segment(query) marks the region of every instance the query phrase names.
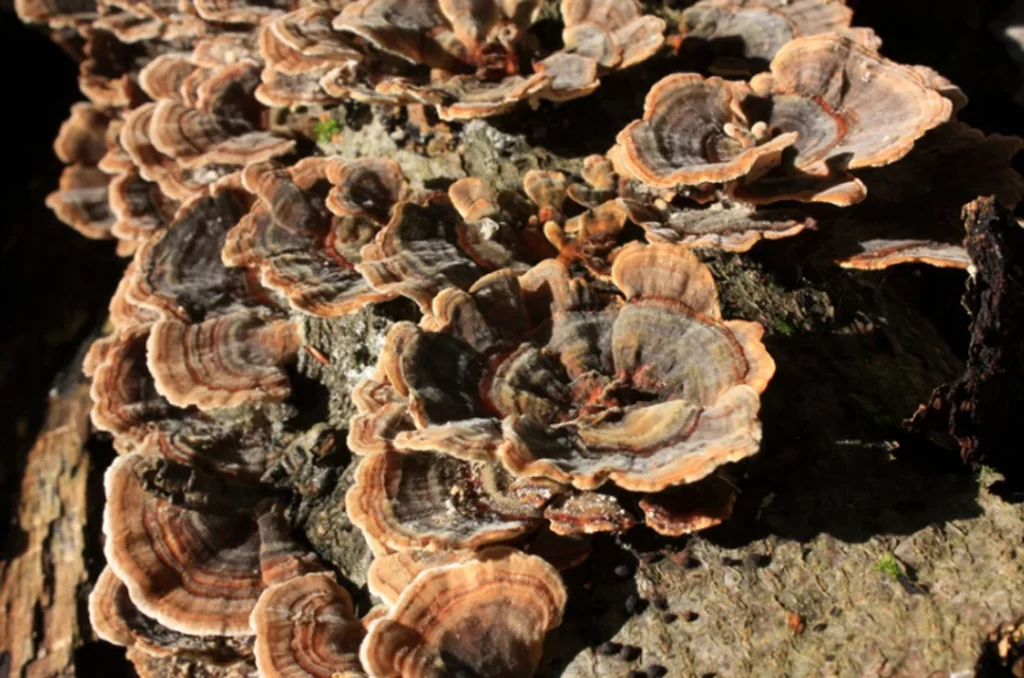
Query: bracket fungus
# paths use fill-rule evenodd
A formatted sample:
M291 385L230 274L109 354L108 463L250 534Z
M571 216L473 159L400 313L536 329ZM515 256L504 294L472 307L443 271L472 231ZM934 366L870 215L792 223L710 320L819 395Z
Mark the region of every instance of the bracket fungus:
M684 246L632 244L624 246L613 263L610 276L622 297L605 293L584 277L574 277L560 260L547 260L520 275L502 270L484 277L466 292L451 288L438 295L422 324L397 323L388 334L376 374L356 390L357 414L348 439L354 450L365 454L347 499L348 513L374 543L390 551L414 548L466 548L508 539L536 528L542 514L559 535L628 530L637 520L609 496L585 494L609 481L627 490L644 493L698 481L719 466L757 452L759 441L758 400L775 368L759 339L764 330L755 323L722 320L711 274Z
M930 86L919 71L888 60L848 38L830 34L791 40L774 56L769 72L754 77L748 85L691 74L671 75L655 85L646 99L644 118L625 127L609 155L621 176L668 192L705 184L725 184L735 199L756 204L793 200L846 206L863 200L867 192L862 182L850 174L851 170L888 165L904 157L926 132L950 119L952 102Z
M351 598L329 573L313 572L272 585L264 591L251 613L251 625L256 637L254 652L257 666L262 676L310 676L316 678L365 678L358 652L365 633L362 623L355 615Z
M696 42L713 56L711 67L716 70L746 72L752 67L768 63L787 43L796 38L829 33L840 33L857 38L874 48L881 45L871 29L850 29L854 11L847 7L844 0L702 0L683 11L680 29L684 48Z
M90 102L74 105L53 147L66 167L47 203L59 218L90 238L116 239L119 254L131 257L109 306L110 333L94 342L83 365L92 387L94 428L110 433L119 456L106 472L105 569L89 601L96 633L125 647L140 676L526 676L538 669L545 634L560 623L568 594L558 574L603 547L600 533L620 535L639 526L673 539L720 524L731 514L738 492L726 466L757 453L761 442L760 404L775 368L758 323L724 318L712 273L694 249L708 247L743 253L756 243L818 229L817 242L834 262L866 270L911 261L966 268L960 206L990 193L1008 209L1024 198L1024 181L1009 162L1024 144L1019 138L987 136L953 119L967 102L962 90L927 66L903 66L880 55L871 28L855 28L844 0L699 0L680 12L636 0L345 0L297 4L281 0L16 0L24 20L45 23L83 52L78 85ZM617 134L604 155L590 154L604 124L580 127L588 141L519 152L555 129L570 129L582 109L559 104L595 92L602 78L652 59L635 82L663 76L646 94L641 116ZM640 116L639 100L616 91L600 102L612 119ZM364 582L378 605L359 619L350 595ZM546 99L538 134L516 132ZM315 116L342 124L328 135L308 128ZM665 55L665 16L682 19ZM291 536L300 527L312 544L304 547ZM491 124L471 119L516 113Z
M359 652L368 675L375 677L400 675L409 678L436 678L461 672L498 678L532 675L540 660L545 633L560 624L566 601L566 593L557 571L542 559L509 549L498 547L478 552L473 560L424 570L408 585L385 616L372 623Z
M358 36L385 53L431 69L426 79L413 68L395 69L401 74L361 74L361 68L336 68L320 82L328 92L340 98L350 97L372 102L417 103L435 105L442 119L457 120L491 116L509 111L522 101L544 98L558 101L586 95L599 85L599 76L616 69L626 68L651 56L663 43L664 20L643 14L636 0L561 0L561 13L565 24L563 49L545 55L530 27L538 17L541 3L536 0L509 2L490 0L412 2L408 0L358 0L345 6L332 24L335 29ZM533 72L526 66L533 61Z

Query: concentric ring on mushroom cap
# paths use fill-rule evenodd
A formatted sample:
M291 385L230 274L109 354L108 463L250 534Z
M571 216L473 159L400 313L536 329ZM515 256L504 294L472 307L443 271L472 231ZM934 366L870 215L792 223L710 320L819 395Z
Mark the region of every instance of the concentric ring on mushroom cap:
M889 61L874 51L849 39L831 33L794 40L784 46L771 62L771 72L755 76L750 87L761 96L770 96L774 105L767 125L782 132L799 131L801 136L794 145L797 153L793 166L806 172L828 173L827 160L841 156L848 158L844 166L849 169L884 166L903 157L914 147L914 142L929 130L948 120L952 111L952 102L930 86L924 76L913 68ZM827 133L821 125L832 126Z
M359 646L365 634L362 623L355 615L351 598L330 573L310 573L269 587L261 596L251 613L251 626L256 635L255 654L257 666L262 676L309 676L315 678L360 678L365 676L359 658Z
M260 542L256 521L245 517L213 515L177 506L146 491L141 476L154 466L155 460L134 454L117 457L107 470L104 481L107 500L104 511L105 556L113 571L127 586L132 602L145 614L173 630L193 635L246 635L250 633L249 616L263 588L260 566Z
M467 461L439 453L417 452L400 453L386 452L363 458L356 472L355 483L346 495L346 510L349 517L367 537L391 550L402 550L412 548L445 549L473 548L514 538L539 526L541 511L520 501L510 486L513 479L497 463Z
M491 678L519 678L533 674L539 663L545 634L560 624L566 601L566 591L556 570L540 558L502 547L479 551L474 560L425 570L403 591L387 616L372 623L360 651L362 661L369 674L376 677L400 675L404 678L439 678L462 670L472 675L485 675Z
M759 139L747 129L748 123L739 103L751 93L747 85L713 77L705 78L697 74L682 73L668 76L657 83L646 96L643 118L627 125L616 138L617 144L608 154L619 174L653 186L667 188L731 181L752 173L761 173L780 162L782 151L798 140L795 133L782 134L773 139Z

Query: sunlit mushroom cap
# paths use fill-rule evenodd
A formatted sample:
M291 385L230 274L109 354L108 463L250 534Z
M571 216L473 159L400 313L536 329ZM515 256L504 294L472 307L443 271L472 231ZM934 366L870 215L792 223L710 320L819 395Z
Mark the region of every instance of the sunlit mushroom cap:
M362 261L361 249L374 238L388 220L396 203L407 196L408 187L398 166L389 160L365 159L348 162L335 158L308 158L289 168L279 168L267 163L250 165L242 175L244 186L259 198L257 202L229 233L222 254L223 261L231 266L245 266L257 270L264 285L283 294L295 309L316 315L331 317L352 311L368 303L386 300L394 295L374 288L354 267Z
M359 646L364 636L364 627L355 615L351 598L330 573L311 573L271 586L262 594L251 615L251 626L256 635L255 657L262 676L308 676L318 678L360 678L365 676L359 660Z
M589 491L609 480L630 491L656 491L671 485L699 480L721 465L755 453L759 444L758 399L775 367L760 341L763 329L755 323L722 320L711 272L685 247L667 244L645 245L634 242L617 253L610 277L625 299L606 295L585 278L574 277L563 263L550 259L519 276L500 271L482 278L469 291L447 290L438 295L421 327L398 322L388 334L376 377L381 401L368 399L360 406L363 429L388 438L392 449L440 453L476 462L499 460L516 476L547 479Z
M759 174L780 162L782 151L797 140L797 134L786 133L772 139L748 127L748 121L740 105L751 92L745 85L714 77L706 79L696 74L676 74L665 78L655 85L645 99L644 118L628 125L617 137L617 144L609 154L619 174L652 186L670 189L682 186L731 181L750 174Z
M250 654L252 638L244 636L237 637L195 636L174 631L141 613L131 600L126 587L109 566L104 568L90 594L88 604L90 625L100 639L121 646L134 648L152 656L167 656L180 653L203 657L214 663L228 662Z
M407 678L439 677L461 673L507 678L532 675L539 664L545 633L560 624L566 601L566 592L556 570L541 559L508 549L498 548L479 553L474 560L425 570L404 590L387 616L373 623L360 651L364 667L372 677L401 675Z
M263 587L259 558L259 537L255 521L240 515L217 515L178 506L146 489L146 476L155 472L157 461L133 454L117 457L105 475L106 503L104 514L105 555L114 572L127 586L131 599L141 612L173 630L193 635L249 635L249 615Z
M722 46L723 55L770 61L786 43L798 37L837 32L849 28L854 12L845 6L845 0L702 0L683 12L680 30L683 35L711 43L711 47Z
M346 510L351 520L372 540L391 550L473 548L510 539L534 529L540 523L541 511L519 500L512 485L514 479L498 465L491 462L472 462L441 454L422 452L395 453L388 452L364 458L356 471L356 483L346 495Z
M147 363L157 389L170 402L178 407L196 406L203 410L236 406L247 403L281 401L291 393L290 383L283 367L295 357L301 343L299 325L293 320L266 320L251 312L239 312L192 324L171 320L161 320L154 325L147 343Z

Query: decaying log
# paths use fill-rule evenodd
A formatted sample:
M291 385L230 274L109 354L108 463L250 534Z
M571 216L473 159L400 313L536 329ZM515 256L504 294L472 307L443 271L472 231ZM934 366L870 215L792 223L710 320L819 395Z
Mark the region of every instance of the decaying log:
M14 556L0 565L0 648L5 654L4 676L74 676L73 652L89 632L80 627L80 610L89 586L85 560L87 497L87 483L93 470L85 445L88 437L90 401L88 385L78 383L65 392L51 393L45 423L29 453L22 477L16 524L9 545Z

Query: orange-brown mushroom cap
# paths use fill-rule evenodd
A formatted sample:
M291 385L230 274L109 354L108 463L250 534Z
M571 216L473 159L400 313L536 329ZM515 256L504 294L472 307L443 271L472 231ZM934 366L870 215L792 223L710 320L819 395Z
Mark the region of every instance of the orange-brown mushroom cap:
M236 406L247 403L281 401L291 393L289 380L282 367L294 357L301 343L300 330L296 320L272 320L268 322L255 313L239 312L207 320L193 325L174 320L161 320L154 325L147 343L147 362L157 390L173 404L181 407L196 406L203 410Z
M711 43L711 47L722 46L726 55L769 62L783 46L794 38L841 31L848 28L853 18L853 11L845 6L845 0L702 0L683 12L680 30L682 35Z
M330 573L311 573L271 586L262 594L251 614L251 626L256 635L255 656L260 675L265 677L360 678L365 676L359 660L359 646L364 636L364 627L355 614L351 598Z
M356 472L356 482L346 495L346 509L350 518L369 538L391 550L473 548L510 539L530 531L540 524L541 513L538 509L520 501L511 485L514 480L498 465L491 462L472 462L442 454L425 452L385 452L363 458Z
M752 173L761 173L780 162L782 150L792 145L797 139L797 134L786 133L772 139L759 135L750 128L739 103L750 94L745 85L713 77L706 79L696 74L675 74L665 78L655 85L646 97L643 119L631 123L619 133L616 145L609 154L619 174L650 185L669 189L681 186L731 181Z
M429 569L421 573L401 595L387 616L373 623L360 651L363 664L370 676L382 678L398 675L408 678L438 678L460 672L497 678L515 678L532 675L539 664L545 633L560 624L566 601L566 592L557 571L541 559L505 548L485 550L468 562Z
M173 630L194 635L249 635L249 615L263 587L259 557L259 536L255 521L240 515L215 515L181 507L146 490L144 478L155 469L155 460L131 453L114 459L105 476L106 502L104 513L105 555L113 571L127 586L132 602L146 615Z

